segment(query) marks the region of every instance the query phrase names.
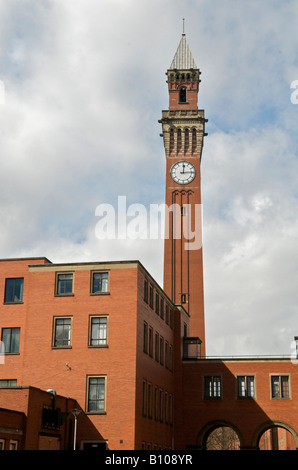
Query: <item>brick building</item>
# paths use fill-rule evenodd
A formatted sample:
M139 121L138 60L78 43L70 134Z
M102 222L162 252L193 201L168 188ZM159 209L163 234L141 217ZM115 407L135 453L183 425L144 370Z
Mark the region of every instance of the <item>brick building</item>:
M168 73L169 109L163 112L161 121L166 157L166 204L173 207L167 221L164 257L164 285L162 289L139 261L68 263L54 264L46 258L0 259L0 315L1 343L5 350L0 367L0 428L9 438L3 444L13 446L19 434L18 448L49 448L49 438L60 449L69 448L74 427L69 405L80 410L77 422L77 443L79 449L155 450L174 449L208 449L214 431L232 430L236 435L226 447L243 449L280 448L296 449L298 445L298 407L296 362L288 358L228 358L208 359L205 355L204 301L200 206L201 202L200 167L205 131L204 111L197 108L200 74L183 34ZM64 421L59 421L54 430L49 430L44 420L51 398L47 390L54 390ZM24 396L29 393L35 405L30 408L24 405ZM19 431L16 435L8 435L12 427ZM34 429L34 439L26 438ZM217 440L213 447L221 448Z
M177 308L139 262L59 264L53 264L45 258L31 259L0 260L0 292L5 293L0 307L2 340L5 345L5 360L0 369L0 384L5 387L29 385L43 390L54 389L58 395L74 397L84 412L79 417L78 436L81 448L86 448L92 443L114 449L130 449L146 447L171 448L173 439L174 353L174 342L180 343L181 339L175 337L175 333L188 327L189 317L183 308ZM11 408L12 404L8 402L4 407Z
M75 400L57 395L53 390L45 391L32 387L25 387L12 386L1 389L0 400L0 446L1 450L68 450L73 448L73 422L71 410L75 409L78 406ZM2 406L10 406L11 409L2 408Z

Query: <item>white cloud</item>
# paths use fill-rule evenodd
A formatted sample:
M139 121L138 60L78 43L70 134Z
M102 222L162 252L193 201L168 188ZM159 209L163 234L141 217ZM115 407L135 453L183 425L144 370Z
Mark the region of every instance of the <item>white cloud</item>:
M207 337L213 338L208 350L218 354L223 350L228 354L287 354L298 326L297 316L298 294L296 287L298 282L297 259L297 244L298 232L297 215L298 211L297 190L297 158L293 158L291 139L285 130L267 127L266 130L241 132L230 135L222 133L213 134L206 145L203 176L204 212L204 251ZM224 325L230 324L227 331Z
M186 35L196 62L202 71L199 102L209 120L202 162L202 183L204 214L204 258L206 302L207 349L210 354L288 353L290 342L298 330L296 318L297 292L297 119L298 106L291 104L291 82L298 78L297 5L295 1L213 1L131 0L127 1L67 0L12 0L0 3L2 26L0 34L0 78L5 86L5 104L0 104L0 130L1 170L0 175L1 257L43 255L54 261L116 259L140 259L160 283L162 279L162 240L147 240L98 241L95 232L96 223L95 210L99 203L116 203L118 195L126 195L129 203L163 203L165 160L158 120L168 103L165 73L176 51L182 30L182 17L186 18Z

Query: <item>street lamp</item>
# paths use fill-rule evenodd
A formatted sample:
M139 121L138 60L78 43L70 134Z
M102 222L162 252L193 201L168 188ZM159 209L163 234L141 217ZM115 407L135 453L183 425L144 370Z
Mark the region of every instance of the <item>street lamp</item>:
M72 414L73 414L75 419L74 434L74 439L73 450L77 449L76 448L76 440L77 424L77 420L79 413L80 415L81 410L76 408L70 410Z

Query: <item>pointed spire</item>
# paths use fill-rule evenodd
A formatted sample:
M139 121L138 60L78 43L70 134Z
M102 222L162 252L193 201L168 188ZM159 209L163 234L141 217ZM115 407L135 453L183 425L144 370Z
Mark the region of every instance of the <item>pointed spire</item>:
M195 63L191 52L188 44L186 40L186 37L184 31L184 18L183 20L183 30L182 37L171 65L169 69L187 70L192 69L196 69L198 68Z

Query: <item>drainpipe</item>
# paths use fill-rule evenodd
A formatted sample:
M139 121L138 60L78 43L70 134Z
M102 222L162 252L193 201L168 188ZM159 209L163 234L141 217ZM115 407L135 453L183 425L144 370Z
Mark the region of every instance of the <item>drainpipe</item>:
M55 410L56 406L56 391L52 389L49 389L46 391L53 394L53 398L52 405L53 410Z

